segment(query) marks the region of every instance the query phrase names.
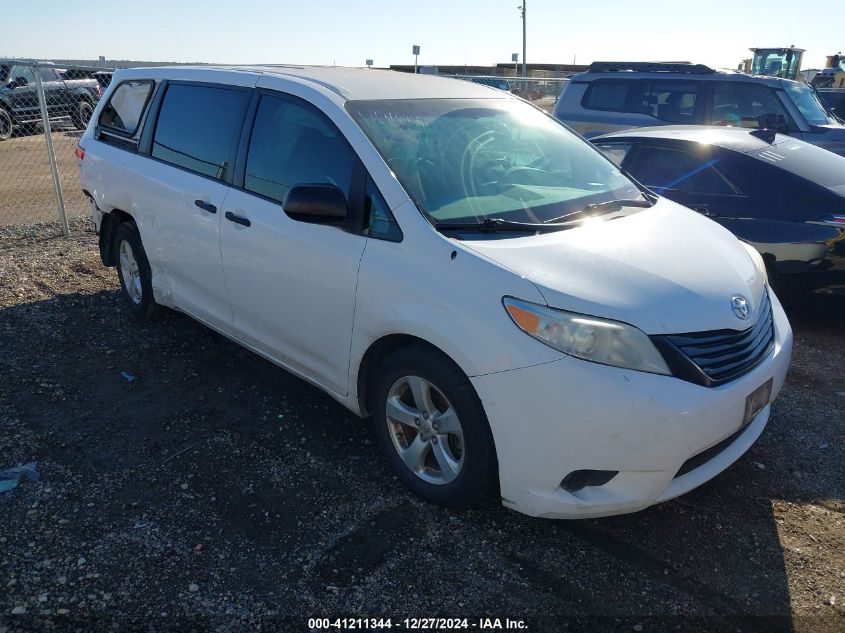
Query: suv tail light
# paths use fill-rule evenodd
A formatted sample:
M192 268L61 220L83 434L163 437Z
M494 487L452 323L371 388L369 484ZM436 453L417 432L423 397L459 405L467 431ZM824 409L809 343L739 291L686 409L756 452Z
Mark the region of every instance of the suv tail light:
M83 160L85 156L85 151L82 147L78 145L75 149L75 155L81 160Z

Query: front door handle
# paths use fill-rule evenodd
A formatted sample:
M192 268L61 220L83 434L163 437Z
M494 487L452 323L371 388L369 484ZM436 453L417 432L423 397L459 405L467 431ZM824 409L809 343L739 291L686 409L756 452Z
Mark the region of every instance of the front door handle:
M195 205L200 208L210 213L216 213L217 209L215 205L212 204L199 199L195 200Z
M225 218L230 221L241 225L247 227L251 226L250 220L244 217L236 215L230 211L225 212Z

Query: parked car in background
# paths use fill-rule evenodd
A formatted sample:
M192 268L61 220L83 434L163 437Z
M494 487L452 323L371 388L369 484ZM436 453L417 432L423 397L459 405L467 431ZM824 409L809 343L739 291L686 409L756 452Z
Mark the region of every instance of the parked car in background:
M731 71L720 71L698 64L679 64L596 62L586 72L573 76L565 86L555 107L554 116L588 138L623 129L664 125L720 125L752 129L771 128L840 154L845 152L845 126L838 122L820 102L813 90L806 83L771 77L757 77Z
M734 128L687 126L665 126L627 130L594 138L593 142L636 180L658 194L691 208L711 218L754 247L762 254L770 273L783 289L812 289L845 294L845 158L794 138L769 131L752 131Z
M75 127L83 130L90 119L94 108L103 91L101 84L95 78L65 79L58 68L48 65L31 66L13 62L0 63L0 141L9 139L16 129L39 125L42 118L34 73L39 73L42 82L49 116L52 120L69 118Z
M170 68L119 70L78 147L82 190L90 197L104 265L116 266L126 306L138 318L150 318L163 306L176 308L318 386L359 416L373 415L375 435L398 479L426 500L450 506L468 505L493 492L510 508L545 517L581 517L630 512L682 494L715 476L741 456L763 431L788 368L793 333L777 298L769 289L761 255L704 217L642 189L594 147L526 102L498 89L452 79L349 68Z

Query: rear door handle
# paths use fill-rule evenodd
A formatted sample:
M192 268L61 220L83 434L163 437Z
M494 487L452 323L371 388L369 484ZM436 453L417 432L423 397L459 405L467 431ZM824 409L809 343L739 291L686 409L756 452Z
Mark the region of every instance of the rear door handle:
M195 205L200 208L210 213L216 213L217 209L215 205L212 204L199 199L195 200Z
M241 225L247 227L251 226L250 220L244 217L236 215L230 211L225 212L225 218L230 221Z

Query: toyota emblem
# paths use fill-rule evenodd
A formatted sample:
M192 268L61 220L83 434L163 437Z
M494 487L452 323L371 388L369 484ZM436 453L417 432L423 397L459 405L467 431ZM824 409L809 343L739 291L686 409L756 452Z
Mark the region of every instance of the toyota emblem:
M751 313L750 305L747 299L741 295L734 295L731 299L731 307L734 314L741 319L747 319Z

